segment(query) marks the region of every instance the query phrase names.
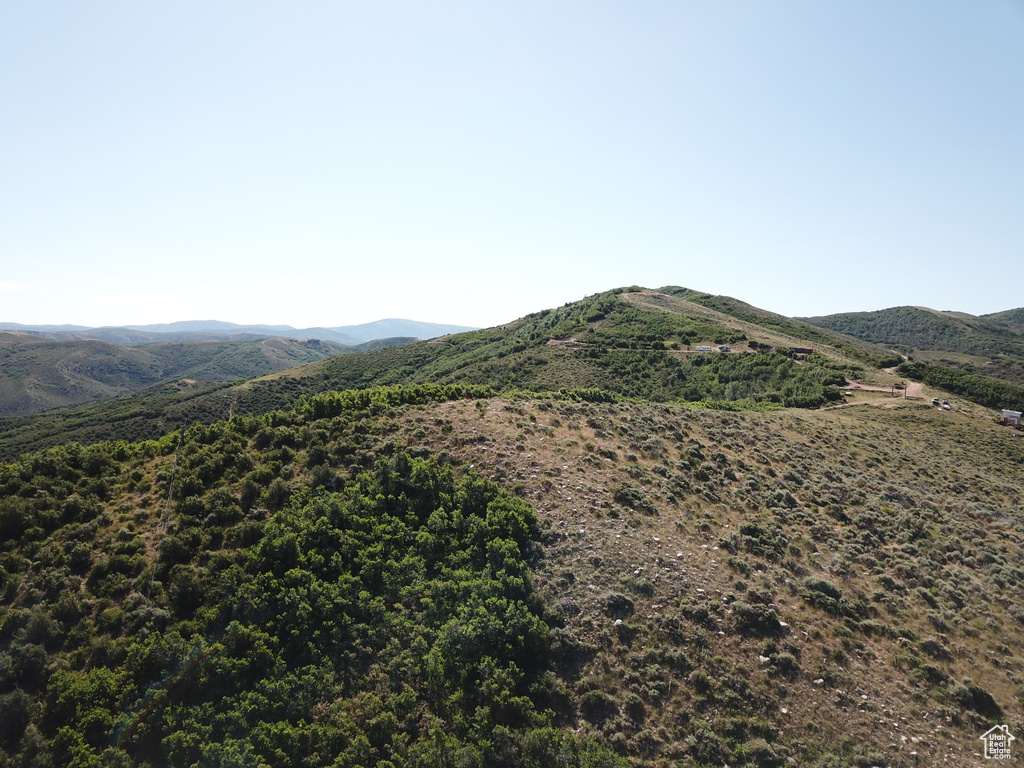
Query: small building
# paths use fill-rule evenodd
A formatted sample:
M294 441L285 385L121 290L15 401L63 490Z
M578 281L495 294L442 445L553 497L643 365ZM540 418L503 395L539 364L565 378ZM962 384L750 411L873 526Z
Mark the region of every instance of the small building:
M717 348L719 352L721 352L726 353L731 351L731 347L727 345L721 345Z
M792 349L795 354L809 355L814 353L814 348L793 347Z
M1020 427L1022 423L1022 412L1013 411L1004 409L1002 412L1002 424L1015 427Z

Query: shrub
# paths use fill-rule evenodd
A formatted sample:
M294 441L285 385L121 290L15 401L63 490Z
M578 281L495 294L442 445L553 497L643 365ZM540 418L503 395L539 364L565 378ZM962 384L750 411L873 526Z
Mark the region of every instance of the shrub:
M606 608L606 615L615 618L624 618L632 614L635 608L633 601L626 595L616 592L608 594L605 600Z
M626 713L634 723L642 723L646 715L646 708L642 699L635 693L629 692L626 697L624 707Z
M752 604L742 601L735 601L731 606L733 624L737 631L745 635L767 636L777 634L780 630L778 616L774 609L762 604Z
M842 597L841 591L832 582L820 577L812 576L804 579L801 595L807 603L833 614L840 614L839 602Z
M691 687L699 693L707 693L711 687L711 680L707 673L701 669L697 669L690 673L688 677L688 681Z
M620 504L628 508L648 514L655 514L657 510L638 487L628 484L624 484L616 487L613 491L613 498Z
M592 690L582 694L580 702L580 708L583 715L588 721L597 724L602 724L609 718L618 713L618 704L612 696L601 690Z
M983 716L996 719L1002 715L1002 710L991 694L968 678L966 678L949 692L953 700L963 708L972 710Z

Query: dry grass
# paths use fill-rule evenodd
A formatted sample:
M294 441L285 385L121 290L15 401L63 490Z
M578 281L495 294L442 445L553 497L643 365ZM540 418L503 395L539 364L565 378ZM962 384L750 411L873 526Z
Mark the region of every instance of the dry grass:
M546 555L537 572L538 587L565 618L564 644L573 651L563 674L577 700L588 690L604 691L619 707L605 719L580 717L573 725L596 733L648 765L697 756L703 720L715 735L705 759L751 760L741 745L765 738L778 757L791 756L800 764L829 765L829 759L891 765L973 765L978 735L998 720L1024 732L1024 720L1024 513L1019 500L1024 443L992 423L988 411L944 412L910 401L886 410L861 406L826 411L736 415L651 404L589 405L495 399L407 409L397 418L396 431L408 444L429 446L513 488L535 505L545 531ZM1002 712L980 714L958 705L966 677L993 697ZM844 598L831 608L808 583L826 581ZM628 596L633 611L608 607L615 594Z

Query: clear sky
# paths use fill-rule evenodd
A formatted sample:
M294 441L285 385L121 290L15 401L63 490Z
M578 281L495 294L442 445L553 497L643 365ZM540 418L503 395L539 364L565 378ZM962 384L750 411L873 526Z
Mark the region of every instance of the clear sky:
M1024 305L1024 4L1021 0L804 2L565 1L467 2L90 2L0 3L0 320L25 323L134 324L193 319L334 326L391 317L487 326L621 285L680 285L737 298L786 315L811 315L913 304L982 314Z

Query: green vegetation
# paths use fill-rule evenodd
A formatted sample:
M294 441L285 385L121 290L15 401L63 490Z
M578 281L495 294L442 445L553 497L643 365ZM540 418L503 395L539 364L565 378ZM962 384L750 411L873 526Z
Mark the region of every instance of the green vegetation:
M811 323L862 339L894 346L920 362L941 363L947 367L974 373L976 368L983 369L985 376L1006 381L1017 386L1024 386L1024 337L1017 319L1022 311L1013 310L995 315L975 317L961 313L941 312L914 307L897 307L875 312L841 314L807 319Z
M300 412L189 428L173 476L173 512L168 519L157 500L170 477L151 468L175 449L175 434L155 443L55 447L0 471L0 528L3 534L0 684L15 727L5 730L3 764L188 766L258 764L438 766L456 759L460 765L618 765L607 750L554 726L566 703L552 676L551 619L532 591L529 562L538 556L536 518L527 504L488 481L389 444L369 452L370 412L405 398L386 390L313 400ZM301 486L283 465L299 459L312 470ZM141 494L138 507L113 513L105 502ZM314 414L341 405L348 418Z
M379 344L351 347L315 340L269 339L219 340L184 343L159 343L128 347L95 340L53 341L23 334L0 333L0 417L22 416L53 408L87 403L139 391L170 380L181 379L209 382L228 382L260 375L324 359L338 354L361 352L379 348ZM412 340L387 340L398 343ZM194 382L177 385L188 387Z
M850 358L813 355L801 361L756 341L739 354L698 353L691 350L699 344L745 343L747 337L725 314L689 315L674 308L642 308L623 300L625 289L592 296L557 309L533 314L509 325L355 355L345 355L228 387L200 384L163 386L98 405L0 422L0 458L12 459L24 451L37 450L72 439L85 443L112 439L135 440L155 439L186 421L208 422L236 415L254 415L295 406L301 398L324 392L422 383L493 387L496 391L546 393L565 391L603 393L605 399L622 397L668 402L722 403L723 408L797 407L814 408L838 400L836 388L861 370Z
M909 306L905 306L870 312L848 313L805 319L809 323L868 341L895 345L905 350L914 349L940 350L990 356L999 353L1024 357L1024 338L1011 330L984 319L958 313L945 313Z
M920 381L953 394L961 396L981 405L992 408L1024 411L1024 387L962 370L953 369L943 365L934 365L917 362L904 362L897 368L897 372L916 381Z
M801 340L666 293L631 289L603 294L496 329L329 361L237 385L172 387L95 407L0 424L9 457L32 441L64 440L0 466L0 766L592 766L755 768L972 764L977 736L997 722L1024 732L1024 512L1014 480L1024 462L1024 441L970 405L947 412L901 398L823 410L848 375L889 383L897 374L862 369L836 345L797 355ZM952 369L911 362L898 375L944 375ZM728 340L733 352L696 352L715 339ZM956 379L981 400L989 383ZM88 434L93 444L68 443L66 434Z
M191 427L156 441L63 446L30 455L0 470L0 707L6 722L0 764L14 765L320 765L618 765L783 765L788 757L819 768L878 758L889 737L875 735L877 705L920 739L922 716L941 717L949 734L970 736L995 713L1015 728L1024 706L1024 663L1015 655L1024 611L1013 596L1024 582L1021 513L1011 505L1002 471L1022 459L1016 441L975 457L976 436L931 409L729 412L589 398L587 391L492 397L490 389L459 385L422 385L329 393L306 398L293 410ZM1000 647L998 666L978 664L987 647Z
M1024 333L1024 308L1014 309L980 316L980 319L993 323L1002 328L1013 331L1018 334Z
M794 339L806 340L803 346L841 349L844 354L851 359L876 368L887 367L898 363L899 358L871 344L858 344L853 338L864 338L835 328L819 328L808 319L804 320L789 318L757 308L730 297L709 295L674 286L659 289L664 293L675 296L749 323L784 334ZM866 339L870 341L882 341L877 339Z

